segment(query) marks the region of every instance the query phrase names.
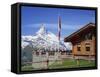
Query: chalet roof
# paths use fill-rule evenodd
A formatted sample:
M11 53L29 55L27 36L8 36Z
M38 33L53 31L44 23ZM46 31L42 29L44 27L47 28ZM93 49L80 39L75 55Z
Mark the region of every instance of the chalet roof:
M64 41L67 42L71 41L71 40L73 37L78 35L84 31L85 32L87 30L89 30L89 28L94 28L95 27L95 23L90 23L86 25L78 30L67 37L64 38Z

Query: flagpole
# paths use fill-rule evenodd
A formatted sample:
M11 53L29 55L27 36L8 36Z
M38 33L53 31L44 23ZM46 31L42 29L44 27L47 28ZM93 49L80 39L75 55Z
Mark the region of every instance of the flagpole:
M61 19L59 15L58 20L58 39L60 45L60 41L61 33Z
M58 39L59 43L58 48L59 46L58 51L58 58L61 62L62 64L61 55L60 48L60 44L61 32L61 17L59 15L58 20Z

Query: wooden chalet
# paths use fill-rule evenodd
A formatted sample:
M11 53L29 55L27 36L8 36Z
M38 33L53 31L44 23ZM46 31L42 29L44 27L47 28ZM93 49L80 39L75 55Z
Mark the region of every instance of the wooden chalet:
M67 37L64 38L64 41L67 42L71 42L73 46L72 49L72 54L74 58L77 58L82 59L80 58L84 59L82 58L86 59L90 59L95 60L95 55L96 51L95 53L96 47L96 28L94 23L90 23L86 25L72 34Z

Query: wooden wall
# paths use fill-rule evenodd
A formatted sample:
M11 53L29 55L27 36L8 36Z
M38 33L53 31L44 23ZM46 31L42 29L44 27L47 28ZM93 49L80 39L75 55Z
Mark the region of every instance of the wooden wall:
M91 55L89 56L94 56L95 54L95 38L96 37L92 36L92 40L85 40L80 42L80 45L77 43L73 45L72 52L73 55L76 55L83 56L81 55L86 56L84 55L88 56ZM90 51L86 51L86 46L89 46L85 44L87 43L90 43ZM81 49L81 51L77 51L77 49L78 45Z

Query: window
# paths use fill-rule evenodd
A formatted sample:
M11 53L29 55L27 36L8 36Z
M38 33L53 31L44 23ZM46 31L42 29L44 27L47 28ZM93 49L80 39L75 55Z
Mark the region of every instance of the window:
M90 43L85 43L85 45L90 45Z
M86 51L90 51L91 43L89 42L87 42L85 43Z
M62 50L61 55L63 55L67 52L65 51L63 51Z
M47 53L44 51L40 53L43 55L45 55Z
M36 52L37 57L39 54L39 52Z
M89 33L85 35L85 40L92 40L92 33Z
M81 51L81 43L77 43L77 51Z
M52 55L54 55L54 52L52 50L50 53L49 51L49 56Z
M81 47L77 47L77 51L81 51Z
M86 47L86 51L90 51L90 47Z

